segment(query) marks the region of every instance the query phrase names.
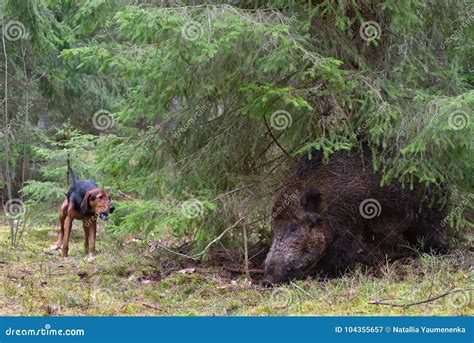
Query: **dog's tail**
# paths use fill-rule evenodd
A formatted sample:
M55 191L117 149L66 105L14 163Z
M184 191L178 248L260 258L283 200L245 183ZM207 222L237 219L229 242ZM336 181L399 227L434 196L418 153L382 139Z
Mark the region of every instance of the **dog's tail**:
M72 185L75 185L77 182L77 178L75 173L72 168L71 168L70 165L67 166L68 170L68 174L70 174L72 179Z

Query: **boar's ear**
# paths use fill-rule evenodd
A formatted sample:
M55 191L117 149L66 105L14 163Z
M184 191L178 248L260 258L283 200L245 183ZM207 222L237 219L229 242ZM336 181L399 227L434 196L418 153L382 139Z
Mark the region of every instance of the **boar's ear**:
M300 201L302 207L304 211L308 212L312 212L316 213L319 212L319 207L321 200L321 195L318 191L311 190L303 193L303 194Z

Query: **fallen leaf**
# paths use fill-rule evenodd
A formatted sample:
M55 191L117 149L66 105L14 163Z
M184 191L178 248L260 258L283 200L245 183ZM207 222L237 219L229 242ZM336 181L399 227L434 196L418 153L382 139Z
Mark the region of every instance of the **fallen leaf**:
M133 236L129 234L129 236L128 234L125 240L124 245L129 245L133 240Z
M148 278L144 276L142 276L137 279L140 283L144 285L148 284L153 280L151 280Z
M178 271L178 273L183 274L191 274L196 272L196 268L188 268Z

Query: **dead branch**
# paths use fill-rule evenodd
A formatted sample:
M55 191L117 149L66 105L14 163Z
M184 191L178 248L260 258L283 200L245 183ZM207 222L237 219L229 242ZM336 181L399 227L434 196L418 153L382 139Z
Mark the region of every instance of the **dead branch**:
M243 231L244 249L244 269L245 267L247 277L250 277L249 267L248 248L248 240L246 226L245 221L242 226ZM241 214L240 217L242 218Z
M225 267L226 270L236 273L242 274L246 274L248 270L248 273L263 274L265 270L261 269L251 269L239 268Z
M267 122L265 117L263 117L263 118L267 131L272 139L275 143L286 156L291 160L295 160L295 158L289 155L287 151L283 148L273 134L270 127L269 128L268 122Z
M296 284L294 282L290 281L290 284L298 290L305 294L314 300L319 300L316 298L312 295Z
M179 256L194 260L198 260L200 256L204 254L214 243L218 241L230 230L236 227L244 218L241 218L233 224L227 228L217 237L213 240L199 253L193 256L188 255L177 252L172 250L158 242L155 242L156 245L171 253L175 254Z
M119 193L129 200L135 200L134 198L124 192L120 190L117 190L118 194Z
M461 292L474 290L474 288L465 288L461 289L455 289L429 298L421 301L403 304L399 304L388 302L381 300L373 300L369 302L369 304L376 305L385 305L395 307L406 307L418 305L434 301L444 297L450 294Z
M222 198L226 196L240 191L251 187L257 184L255 183L251 183L251 184L241 187L234 189L219 195L213 199L212 200L213 202Z
M155 310L163 311L162 310L162 308L155 304L147 302L142 303L143 306L154 309Z

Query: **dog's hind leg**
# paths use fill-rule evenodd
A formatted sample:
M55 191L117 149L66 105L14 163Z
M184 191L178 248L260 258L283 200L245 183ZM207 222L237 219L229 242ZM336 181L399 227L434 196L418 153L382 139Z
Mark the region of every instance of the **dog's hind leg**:
M94 218L93 216L94 220L91 220L89 228L89 252L88 257L89 261L93 260L94 259L95 249L96 234L97 226L97 221L95 217Z
M58 233L58 237L55 243L56 244L54 244L50 246L50 250L56 250L61 249L62 245L62 242L64 234L64 223L67 216L68 203L68 199L65 199L59 210L59 219L60 225Z

